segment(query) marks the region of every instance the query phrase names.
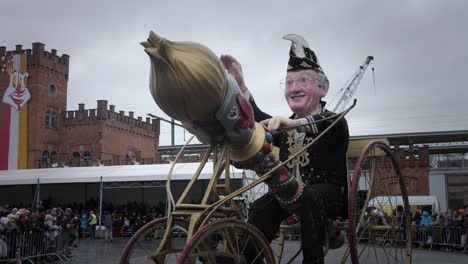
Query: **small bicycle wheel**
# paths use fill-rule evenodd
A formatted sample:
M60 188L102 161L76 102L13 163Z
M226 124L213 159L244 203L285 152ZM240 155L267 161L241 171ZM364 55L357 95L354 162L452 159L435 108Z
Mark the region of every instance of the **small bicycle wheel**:
M179 259L179 264L208 263L231 263L236 264L259 263L276 263L269 244L261 232L257 228L250 224L234 219L221 219L208 224L199 230L186 245Z
M371 142L363 150L358 160L354 171L349 195L348 218L348 235L349 247L347 251L350 255L353 264L362 263L411 263L411 224L409 203L404 180L397 162L388 146L381 142Z
M148 223L139 229L131 238L127 243L120 257L119 264L154 263L160 264L165 263L175 263L179 254L182 250L186 243L186 235L188 227L188 222L182 219L174 218L170 229L167 228L167 224L168 218L158 218ZM170 235L164 246L162 251L158 255L154 255L155 251L157 250L163 239L165 232L170 232Z

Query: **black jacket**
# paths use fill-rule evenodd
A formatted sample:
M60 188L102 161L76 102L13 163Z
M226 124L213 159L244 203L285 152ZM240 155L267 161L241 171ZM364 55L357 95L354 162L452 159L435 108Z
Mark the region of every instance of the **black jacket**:
M293 175L296 165L299 165L299 169L302 179L305 184L332 184L336 186L338 198L343 201L343 205L347 205L347 198L348 194L347 185L347 179L348 175L347 168L347 152L349 141L349 133L346 120L343 118L331 129L301 155L287 164L288 169ZM305 127L306 130L302 144L298 144L294 139L295 130L274 135L274 145L280 147L280 160L283 161L309 143L333 123L334 118L315 123L314 125ZM251 96L250 102L253 108L256 122L272 117L259 109ZM325 109L320 113L312 116L309 118L317 121L335 114ZM289 117L294 119L295 115ZM322 106L326 104L323 101Z

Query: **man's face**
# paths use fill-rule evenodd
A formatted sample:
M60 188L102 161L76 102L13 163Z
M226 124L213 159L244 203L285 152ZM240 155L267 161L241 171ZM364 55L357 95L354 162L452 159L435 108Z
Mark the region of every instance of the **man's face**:
M299 70L301 71L288 72L285 82L285 90L284 94L288 104L293 113L294 113L299 117L304 117L310 115L319 106L321 97L325 96L328 90L328 81L326 81L324 87L319 87L319 83L316 72L312 70Z

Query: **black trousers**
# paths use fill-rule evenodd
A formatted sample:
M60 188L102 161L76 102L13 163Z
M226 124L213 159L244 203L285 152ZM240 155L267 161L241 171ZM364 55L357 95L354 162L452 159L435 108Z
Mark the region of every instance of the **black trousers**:
M345 200L340 190L337 186L329 184L317 184L313 185L307 185L304 189L301 199L301 206L295 213L299 215L301 224L302 248L304 259L303 263L323 263L323 248L325 237L325 225L327 219L336 219L346 207L344 205ZM251 206L248 222L260 229L264 234L270 243L277 233L281 222L288 217L291 213L286 211L280 206L273 193L269 192L257 200Z

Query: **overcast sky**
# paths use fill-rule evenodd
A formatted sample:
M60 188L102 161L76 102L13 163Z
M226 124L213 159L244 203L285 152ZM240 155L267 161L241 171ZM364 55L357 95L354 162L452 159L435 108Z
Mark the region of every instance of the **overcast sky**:
M154 103L148 88L150 60L139 43L146 39L150 30L170 40L200 42L218 54L232 54L242 63L246 81L259 106L272 115L290 115L279 82L285 75L290 44L283 36L289 33L301 34L316 53L323 68L331 82L331 88L325 100L332 99L369 55L375 56L375 73L369 67L356 93L357 107L347 116L351 135L369 135L395 133L464 130L468 129L467 105L468 95L466 80L468 73L468 1L444 0L372 1L357 0L341 1L273 1L169 0L136 1L106 0L97 1L35 0L27 1L1 0L0 33L0 44L13 51L15 44L22 44L26 50L34 41L46 44L46 50L57 49L59 54L71 55L68 88L68 110L78 110L78 103L85 103L87 108L96 108L96 100L103 99L116 106L116 110L134 111L136 116L145 117L150 113L168 118ZM161 145L170 145L170 125L161 122ZM182 130L177 128L176 144L184 143Z

